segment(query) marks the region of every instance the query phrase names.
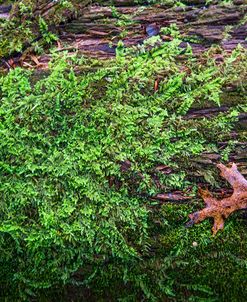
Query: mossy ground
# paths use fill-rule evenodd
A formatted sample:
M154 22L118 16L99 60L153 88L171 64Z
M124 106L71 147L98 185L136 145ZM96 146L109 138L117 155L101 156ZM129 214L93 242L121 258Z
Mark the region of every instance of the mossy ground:
M108 62L56 55L48 73L37 79L33 72L17 68L0 78L0 172L0 211L0 299L14 301L26 300L48 301L59 300L96 301L245 301L247 294L247 247L246 214L237 212L228 219L224 230L215 237L211 235L211 221L206 221L192 228L184 228L189 214L204 206L196 196L198 177L195 172L201 172L200 181L211 181L212 188L222 185L213 165L205 166L195 163L203 152L218 152L226 162L229 152L234 150L234 143L231 139L231 131L238 129L241 135L235 139L247 139L242 127L237 128L238 115L246 112L246 50L240 47L230 55L221 50L224 60L220 65L214 59L214 50L210 50L202 59L194 57L189 47L186 51L179 47L181 40L173 28L174 40L163 45L157 37L152 38L143 45L127 50L119 43L116 59ZM184 189L192 187L192 201L185 203L166 203L162 205L150 199L157 193ZM209 118L189 120L185 116L191 108L204 108L222 104L227 105L229 110ZM169 165L173 170L172 175L163 175L154 169L159 164ZM228 150L222 150L217 143L221 140L229 142ZM126 160L132 162L128 171L121 170L121 164ZM154 91L154 83L157 76L160 80L158 89ZM225 93L228 86L236 87L232 93ZM211 173L212 178L204 176L204 170Z
M197 301L218 302L238 301L245 302L247 293L247 271L246 264L247 251L246 216L244 212L232 215L227 224L223 233L219 233L216 237L212 237L210 230L212 225L211 221L206 221L201 224L189 229L184 226L188 218L188 214L204 206L201 201L195 200L189 204L180 204L168 203L153 211L152 216L150 245L143 259L125 263L113 261L105 264L98 270L94 280L91 285L91 290L87 291L84 287L67 287L61 296L61 302L73 297L76 302L86 297L88 301L169 301L178 302ZM44 295L44 300L47 301L47 296Z

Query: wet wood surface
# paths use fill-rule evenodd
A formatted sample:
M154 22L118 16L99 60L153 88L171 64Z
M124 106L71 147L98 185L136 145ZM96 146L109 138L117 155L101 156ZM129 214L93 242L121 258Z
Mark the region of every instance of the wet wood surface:
M190 6L182 8L178 7L171 8L164 5L158 5L144 8L133 6L116 7L116 11L120 18L115 17L110 7L92 6L87 8L82 16L69 24L66 24L60 27L60 37L62 41L84 52L98 56L103 56L110 57L114 55L116 45L120 39L128 46L139 44L149 37L160 33L161 28L166 27L172 24L176 24L182 34L190 43L195 53L201 52L205 50L213 44L218 44L228 51L233 50L240 42L243 46L247 46L246 36L247 30L247 23L240 24L247 11L247 5L235 5L227 7L221 6L198 7ZM162 39L165 41L170 38L161 34Z
M239 0L230 5L224 5L220 4L207 6L204 1L186 1L188 6L182 7L171 7L165 4L144 6L137 5L132 1L124 1L119 0L113 1L116 7L114 9L107 4L107 1L97 1L97 4L87 5L89 3L84 1L85 5L81 5L76 17L68 22L59 25L55 30L59 35L61 49L78 50L88 55L100 58L108 58L114 56L116 47L119 41L123 41L126 46L141 44L146 39L159 33L164 42L169 41L170 37L162 34L162 28L175 24L177 25L184 39L184 43L180 47L186 47L188 41L196 54L204 51L214 44L223 47L227 52L232 50L239 44L247 48L247 22L246 18L247 8L247 2ZM45 16L54 6L54 1L48 1L46 6L38 8L35 12ZM8 17L12 6L8 5L6 6L0 6L0 18ZM44 62L47 57L41 58Z

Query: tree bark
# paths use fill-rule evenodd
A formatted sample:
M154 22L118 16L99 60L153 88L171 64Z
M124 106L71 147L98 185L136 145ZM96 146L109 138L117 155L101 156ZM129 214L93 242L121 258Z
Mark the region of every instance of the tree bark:
M247 46L247 41L245 41L247 29L247 23L244 19L247 11L247 5L243 4L238 5L236 4L230 6L214 5L206 7L203 5L195 6L192 1L191 5L184 7L169 7L166 5L160 5L148 6L141 9L137 6L129 5L125 2L125 6L118 6L115 11L106 6L89 6L79 18L68 24L60 26L60 37L62 42L67 43L77 49L87 54L99 57L112 57L115 53L115 48L119 40L122 40L126 46L136 45L143 42L146 38L159 33L161 28L173 24L177 25L185 41L189 41L195 53L200 53L206 50L213 44L219 45L228 51L232 51L240 42L243 46ZM164 35L161 35L164 41L170 38ZM116 3L121 4L121 1ZM109 43L112 45L110 48Z
M219 45L227 51L230 51L240 44L247 48L247 24L246 20L247 6L244 1L237 0L231 5L217 4L206 6L206 1L199 1L191 0L183 1L187 5L184 7L172 7L166 4L143 6L137 5L134 1L122 0L116 0L112 2L116 6L113 10L109 5L110 1L87 1L76 2L78 10L76 20L61 25L57 28L59 33L61 44L65 44L88 55L100 58L108 58L114 56L117 43L121 40L128 46L140 44L149 37L160 33L161 28L166 27L172 24L176 24L184 38L184 47L189 41L195 54L203 52L213 44ZM45 1L46 4L35 8L34 15L47 15L50 10L53 14L52 10L56 4L54 1ZM10 12L11 6L0 6L0 18L6 18ZM162 39L165 41L170 38L161 34Z

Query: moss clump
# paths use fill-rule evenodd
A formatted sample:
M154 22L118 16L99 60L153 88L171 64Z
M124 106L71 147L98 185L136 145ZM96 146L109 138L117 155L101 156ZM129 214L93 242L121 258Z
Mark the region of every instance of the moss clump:
M91 2L90 0L78 1L41 1L26 0L22 1L13 1L13 3L9 18L5 20L0 19L0 29L1 33L0 50L0 58L8 58L12 56L19 56L28 49L28 51L42 52L44 48L52 44L57 39L56 35L57 31L56 32L57 25L71 18L76 14L77 10L83 9L86 6Z
M161 219L167 222L160 232L160 248L164 254L169 253L174 257L175 270L170 270L171 278L175 280L174 289L181 292L181 300L186 302L186 298L182 299L182 296L186 291L191 301L203 301L203 298L209 301L244 301L247 293L246 288L246 256L247 238L245 229L246 223L244 218L236 214L232 215L225 228L224 234L219 234L214 238L210 236L210 221L206 221L200 225L190 229L185 229L183 225L187 219L189 212L194 210L194 206L186 205L173 205L169 204L162 207L161 215ZM179 265L180 260L183 264Z
M179 47L181 41L177 38L163 45L157 36L138 48L126 49L120 44L117 50L117 59L103 63L82 58L54 58L49 76L37 81L32 81L32 73L17 68L0 78L0 170L1 195L0 226L1 273L0 283L1 293L8 291L27 300L30 295L38 295L45 289L60 287L65 284L90 285L92 289L96 283L98 288L116 291L111 285L118 286L124 291L133 289L132 297L128 293L127 298L145 297L149 301L164 297L180 297L183 290L192 298L194 291L211 292L211 281L206 289L204 281L199 289L189 278L183 281L175 271L194 268L187 263L187 252L194 251L189 245L193 239L200 244L211 241L209 231L203 229L204 224L193 230L185 230L181 224L184 217L182 206L179 212L169 209L174 215L170 222L165 220L165 207L160 214L162 229L158 230L153 223L157 219L151 215L149 197L158 192L188 187L189 181L187 175L192 160L205 151L217 150L217 142L228 135L237 120L237 115L246 109L241 104L211 119L189 120L184 117L193 104L208 101L219 106L222 88L230 81L229 68L235 65L236 72L242 63L241 59L245 50L239 48L220 67L211 59L202 65L200 60L195 58L189 48L185 51ZM161 175L153 170L158 163L173 167L174 174ZM89 71L82 71L78 76L75 70L89 64ZM164 230L168 231L165 238L156 235ZM130 162L129 169L121 168L126 160ZM154 82L159 77L159 88L154 90ZM240 234L239 227L231 228ZM243 273L241 263L238 274Z
M92 297L96 296L99 301L111 300L130 301L142 300L147 301L215 301L219 302L234 301L244 302L247 293L246 268L247 245L246 220L244 213L232 215L225 228L224 233L220 233L215 237L211 237L210 226L210 221L206 221L201 224L189 229L184 226L188 219L188 214L202 206L201 201L195 200L189 204L177 204L167 203L158 210L152 212L149 247L144 255L142 260L122 263L112 260L96 271L95 279L92 285ZM74 290L74 295L78 292Z

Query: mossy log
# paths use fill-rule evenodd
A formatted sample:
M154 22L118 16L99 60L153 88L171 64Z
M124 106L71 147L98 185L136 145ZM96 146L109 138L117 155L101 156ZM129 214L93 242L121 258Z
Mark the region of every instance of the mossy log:
M184 37L185 45L187 40L190 43L195 53L200 53L204 51L213 44L219 45L228 51L232 51L240 42L243 46L247 46L246 38L247 26L246 20L244 19L247 11L247 5L243 4L237 5L235 4L227 6L219 5L212 5L207 7L203 5L190 5L183 7L171 7L163 4L159 5L149 6L141 8L137 6L118 6L115 11L106 6L89 6L79 18L71 23L60 26L60 36L62 43L67 43L75 48L80 50L85 53L99 57L110 57L114 55L114 50L119 40L122 40L126 46L136 45L141 43L149 37L160 33L161 28L166 27L172 24L176 24ZM168 36L160 34L164 41L169 40Z
M67 12L68 21L50 29L59 33L60 43L61 48L75 49L92 56L100 58L114 57L117 43L121 40L128 46L140 44L149 37L155 35L160 34L164 41L169 40L169 36L162 34L161 29L172 24L176 24L184 38L184 48L189 41L193 49L194 53L200 53L204 51L214 44L221 46L227 51L234 49L239 43L244 46L247 46L246 36L247 30L247 24L246 20L247 6L244 1L236 1L232 4L224 5L218 1L214 1L212 5L206 5L206 1L183 1L186 6L171 6L172 1L165 4L145 5L145 1L142 1L143 6L137 5L135 1L120 0L111 2L95 1L73 1L77 10L75 15L71 16L71 12ZM49 18L49 14L54 17L55 8L58 2L50 1L41 1L37 3L33 10L33 16L40 15ZM8 17L8 13L14 15L15 5L11 12L11 5L0 6L0 18ZM110 3L116 6L113 10Z
M177 25L182 35L185 42L182 46L186 47L188 41L192 47L195 54L199 55L213 45L218 45L228 52L232 51L238 44L247 46L245 39L247 31L247 24L245 18L247 7L242 1L228 6L218 4L206 6L204 1L199 2L187 1L187 6L183 7L173 7L163 4L144 7L141 9L125 0L123 5L118 1L116 11L106 6L91 6L87 8L80 18L68 24L63 25L59 27L61 43L66 44L88 55L100 58L112 58L115 54L115 49L120 39L127 46L139 45L146 39L156 34L160 34L163 41L169 41L170 37L161 33L161 28L173 24ZM186 117L187 119L209 118L219 113L228 111L231 107L232 103L231 97L229 98L229 90L224 93L228 96L224 102L224 96L222 96L222 106L218 108L212 108L192 109ZM213 166L221 160L219 154L203 154L197 161L198 169L193 171L188 172L189 177L198 178L198 184L203 176L200 172L205 166L213 168ZM242 174L245 175L247 171L246 142L244 141L241 145L237 146L235 151L230 154L229 160L237 163ZM166 192L153 197L161 201L186 201L190 197L184 192ZM236 138L241 132L243 137L246 132L247 118L247 114L240 114L236 131L232 133L232 138ZM227 142L218 142L222 147L226 146ZM162 172L173 173L169 168Z
M162 34L162 28L173 24L177 25L181 33L183 42L180 47L186 47L188 41L191 45L194 53L198 56L213 45L218 45L229 53L239 44L247 48L247 24L246 20L247 6L244 1L235 1L231 4L225 6L218 1L213 1L213 5L206 5L206 1L183 1L185 7L177 7L170 4L164 4L148 5L142 0L143 7L135 2L126 0L111 1L81 1L78 13L74 20L70 20L53 28L58 33L59 39L56 51L67 50L72 53L76 51L101 59L114 57L117 44L121 39L126 46L139 45L146 39L159 33L164 42L172 38L168 35ZM230 93L226 90L223 94L221 107L213 108L203 104L203 108L192 108L184 118L189 119L209 118L222 112L228 111L232 105L239 101L240 97L234 95L234 91ZM204 154L194 161L198 168L187 172L189 177L198 178L199 183L202 175L199 171L206 166L212 167L221 160L219 154ZM236 162L242 174L247 175L246 141L243 141L229 157L230 161ZM230 138L246 137L247 121L247 114L241 114L235 130ZM156 198L160 200L187 200L187 195L174 192L159 194ZM54 9L54 1L45 1L45 4L35 8L35 15L46 15ZM32 63L39 69L46 68L51 57L49 53L34 58ZM12 56L5 66L17 65L21 62L24 67L32 67L29 62L24 60L20 61L22 54L18 54L16 58ZM11 12L11 6L0 6L0 17L7 17ZM228 142L218 142L223 149ZM109 4L115 4L114 10Z

